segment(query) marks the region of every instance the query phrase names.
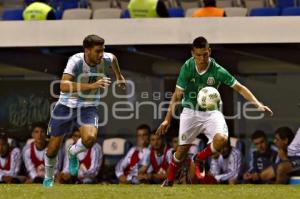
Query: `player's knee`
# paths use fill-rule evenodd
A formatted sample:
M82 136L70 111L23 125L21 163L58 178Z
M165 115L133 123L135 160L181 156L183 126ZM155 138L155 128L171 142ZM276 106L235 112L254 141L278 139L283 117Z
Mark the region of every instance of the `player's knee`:
M260 179L265 182L269 181L270 180L275 177L275 172L273 168L274 167L269 167L265 169L259 174L259 179Z
M288 169L287 165L283 163L281 164L279 164L276 171L277 175L281 176L286 174L286 173Z
M46 154L49 158L53 158L57 156L59 149L59 145L58 147L54 145L49 145L47 149Z
M214 136L213 141L213 147L214 147L216 151L221 151L224 146L228 143L228 136L220 133L218 133Z
M82 138L82 143L83 143L85 147L90 148L94 145L97 139L97 136L95 135L89 135Z
M178 160L183 160L185 157L188 151L189 151L190 145L181 145L180 147L179 145L176 151L175 155Z

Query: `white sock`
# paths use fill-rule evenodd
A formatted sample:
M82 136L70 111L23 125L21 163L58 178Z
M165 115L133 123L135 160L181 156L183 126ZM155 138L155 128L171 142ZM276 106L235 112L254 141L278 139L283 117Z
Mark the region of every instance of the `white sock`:
M56 165L57 160L57 156L53 158L49 158L45 153L45 178L54 178L55 167Z
M88 150L89 149L85 147L82 142L82 141L81 137L76 143L77 144L72 145L69 150L70 154L74 155L78 155L77 154Z

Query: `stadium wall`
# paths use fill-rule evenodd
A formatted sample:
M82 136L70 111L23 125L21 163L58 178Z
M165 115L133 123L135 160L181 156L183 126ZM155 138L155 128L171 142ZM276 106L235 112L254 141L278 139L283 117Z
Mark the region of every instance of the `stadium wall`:
M212 19L208 18L203 19L187 18L175 19L177 18L163 19L128 19L82 20L37 21L0 21L0 47L28 47L51 46L80 46L83 37L93 33L103 36L106 40L108 45L165 44L189 44L195 36L204 35L212 44L229 44L252 43L299 43L300 39L299 35L300 31L300 17L232 17L228 18L216 18Z

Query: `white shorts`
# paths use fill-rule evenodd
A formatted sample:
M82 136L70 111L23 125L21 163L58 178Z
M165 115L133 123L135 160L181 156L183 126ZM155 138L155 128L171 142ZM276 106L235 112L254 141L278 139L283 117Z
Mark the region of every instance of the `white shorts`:
M228 128L225 121L223 114L219 111L217 110L204 112L191 109L187 108L184 108L180 116L179 139L179 145L192 144L195 139L198 135L202 133L203 134L209 139L208 143L212 142L214 136L218 133L224 134L228 136Z

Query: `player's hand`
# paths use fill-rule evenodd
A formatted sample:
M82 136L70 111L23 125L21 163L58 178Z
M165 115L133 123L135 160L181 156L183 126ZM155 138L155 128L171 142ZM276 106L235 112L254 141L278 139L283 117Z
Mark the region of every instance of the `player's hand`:
M92 89L103 88L105 88L111 84L111 79L107 77L102 77L102 78L95 82L91 84Z
M278 156L282 162L283 161L288 160L288 158L287 151L283 149L279 148L281 149L278 149Z
M126 88L126 82L125 78L121 75L121 76L117 81L117 86L122 89L125 90Z
M165 120L164 120L159 127L156 132L156 134L160 136L165 134L168 130L170 126L170 125L169 121Z
M273 112L272 111L269 107L264 105L260 105L259 107L258 105L258 110L264 112L268 113L270 116L273 116Z

